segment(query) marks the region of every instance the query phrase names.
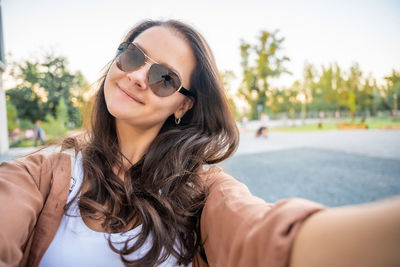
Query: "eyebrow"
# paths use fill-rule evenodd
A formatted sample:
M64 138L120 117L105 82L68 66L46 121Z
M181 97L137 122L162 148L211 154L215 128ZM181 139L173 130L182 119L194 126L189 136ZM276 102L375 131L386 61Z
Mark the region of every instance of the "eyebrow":
M148 53L145 48L144 48L139 44L136 42L131 42L140 48L145 54L145 55L156 63L159 64L167 66L168 68L175 72L178 76L178 77L182 77L181 76L177 70L173 67L167 63L160 63L149 56L148 57Z

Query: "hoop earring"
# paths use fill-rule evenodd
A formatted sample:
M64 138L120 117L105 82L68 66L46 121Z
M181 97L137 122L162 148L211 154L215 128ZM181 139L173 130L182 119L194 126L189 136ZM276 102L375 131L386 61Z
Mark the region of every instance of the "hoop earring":
M175 118L175 122L178 126L180 124L181 120L181 118Z

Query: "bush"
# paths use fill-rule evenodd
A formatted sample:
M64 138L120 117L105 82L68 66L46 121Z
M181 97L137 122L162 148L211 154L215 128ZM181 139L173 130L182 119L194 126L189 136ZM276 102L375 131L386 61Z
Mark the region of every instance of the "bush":
M15 106L9 101L8 100L6 104L7 112L7 117L8 131L11 132L16 128L18 127L17 118L17 110Z

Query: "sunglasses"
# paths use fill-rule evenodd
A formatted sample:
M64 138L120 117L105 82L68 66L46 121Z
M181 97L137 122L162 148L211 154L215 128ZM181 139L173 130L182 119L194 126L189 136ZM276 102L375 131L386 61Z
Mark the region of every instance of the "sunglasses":
M137 46L134 43L122 42L118 48L116 59L116 66L122 71L127 72L131 72L138 69L146 63L146 59L153 62L148 72L148 85L155 95L162 97L170 96L177 91L186 96L195 97L195 94L182 86L182 82L178 74L166 66L159 64L148 56Z

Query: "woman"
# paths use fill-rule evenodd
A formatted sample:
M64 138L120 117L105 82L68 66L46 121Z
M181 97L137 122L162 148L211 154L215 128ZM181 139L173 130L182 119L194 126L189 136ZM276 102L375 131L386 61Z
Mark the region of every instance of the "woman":
M400 262L396 251L399 247L399 215L385 211L394 208L398 211L400 205L397 199L366 208L361 207L326 210L319 204L299 199L284 200L274 204L268 204L250 194L245 186L215 167L204 169L204 165L217 163L232 155L238 144L238 131L229 109L211 51L202 37L190 27L182 23L173 20L165 22L147 21L139 24L127 34L101 81L95 100L90 128L84 138L69 138L64 141L63 148L74 148L73 152L48 154L36 153L10 163L3 163L0 168L0 199L2 203L0 224L0 265L13 266L165 266L187 265L198 266L318 266L365 263L358 253L368 251L366 264L396 264ZM343 252L341 257L331 257Z

